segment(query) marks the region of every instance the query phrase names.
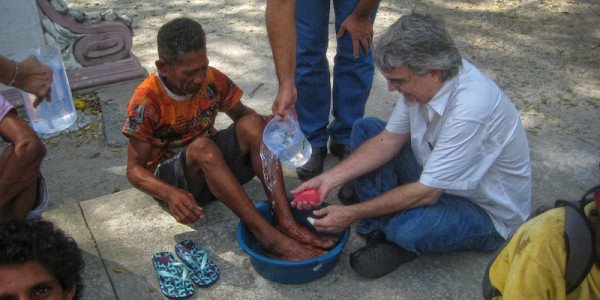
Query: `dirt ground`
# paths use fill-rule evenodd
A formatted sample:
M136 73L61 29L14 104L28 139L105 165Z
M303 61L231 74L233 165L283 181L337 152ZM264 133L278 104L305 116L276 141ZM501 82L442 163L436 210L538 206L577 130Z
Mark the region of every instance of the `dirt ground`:
M375 25L375 38L400 16L419 4L425 4L431 12L442 16L464 57L469 60L497 81L518 107L530 137L558 136L575 137L600 150L600 25L600 1L594 0L457 1L438 0L428 1L384 1L380 5ZM159 0L69 0L69 6L87 11L104 11L112 9L133 19L133 52L149 72L154 71L156 31L160 25L175 17L186 16L200 20L207 34L210 63L224 72L245 90L244 102L261 113L269 113L272 100L276 93L276 80L264 22L265 1L237 0L212 1L208 0L176 0L167 2ZM127 147L109 147L103 134L103 124L99 121L78 132L45 140L48 153L43 165L53 201L50 209L131 188L124 175ZM377 74L366 113L386 119L398 96L387 92L384 78ZM332 61L336 45L331 22L329 59ZM219 124L228 123L220 119Z

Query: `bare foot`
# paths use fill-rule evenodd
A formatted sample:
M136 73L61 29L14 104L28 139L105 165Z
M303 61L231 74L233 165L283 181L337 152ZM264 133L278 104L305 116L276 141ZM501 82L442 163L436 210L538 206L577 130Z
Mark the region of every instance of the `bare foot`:
M291 238L302 243L310 245L318 248L325 249L329 249L335 246L338 240L337 238L327 236L323 237L316 234L310 230L300 225L293 220L288 219L283 222L278 222L278 228L282 233Z
M267 256L277 259L281 260L290 261L296 261L308 259L319 256L325 253L325 251L310 245L299 242L286 236L282 235L283 239L280 241L272 241L270 247L263 247L263 250Z

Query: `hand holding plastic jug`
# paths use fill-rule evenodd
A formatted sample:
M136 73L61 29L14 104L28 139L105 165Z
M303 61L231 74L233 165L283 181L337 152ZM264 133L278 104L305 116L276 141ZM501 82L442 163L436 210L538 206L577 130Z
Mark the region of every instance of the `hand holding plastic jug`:
M35 131L41 133L52 133L65 129L71 125L76 121L77 117L70 88L60 50L47 46L39 48L31 49L18 54L14 60L22 62L17 64L34 73L23 73L25 76L35 76L28 79L30 84L23 86L22 99L25 108L30 122ZM51 70L50 76L44 67L40 67L35 61L47 65ZM44 93L48 93L51 101L43 102ZM31 92L35 95L30 95L25 92Z
M30 55L21 62L14 61L4 56L0 56L0 65L2 65L1 71L7 75L6 80L6 84L17 88L34 95L37 97L34 103L34 107L37 107L44 99L51 100L49 95L52 79L53 70L46 65L38 61L35 56Z
M277 116L267 123L263 133L263 142L275 156L276 156L284 163L292 167L297 168L303 165L309 160L312 153L312 148L310 144L301 132L298 122L291 117L291 113L288 111L288 116L284 118Z

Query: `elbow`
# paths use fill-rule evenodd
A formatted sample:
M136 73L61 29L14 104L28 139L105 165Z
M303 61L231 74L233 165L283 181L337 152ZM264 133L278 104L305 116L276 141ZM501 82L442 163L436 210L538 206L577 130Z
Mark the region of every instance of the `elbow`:
M132 172L130 166L127 166L126 169L126 177L131 184L132 182L132 175L133 177Z
M126 169L125 174L128 180L134 187L139 188L143 186L143 182L145 181L145 177L148 171L149 170L142 166L135 163L128 163Z
M35 140L32 144L32 155L38 159L38 160L42 161L46 155L47 154L47 150L43 143L42 143L40 139L35 139Z
M425 205L430 206L436 204L437 201L440 195L441 196L442 195L444 191L440 189L432 189L432 190L426 193L422 198L422 203Z
M437 198L425 197L427 198L424 198L422 202L424 206L430 206L436 204L437 200Z
M136 186L136 182L137 175L136 177L135 167L129 164L128 163L126 170L126 176L128 180L132 185Z

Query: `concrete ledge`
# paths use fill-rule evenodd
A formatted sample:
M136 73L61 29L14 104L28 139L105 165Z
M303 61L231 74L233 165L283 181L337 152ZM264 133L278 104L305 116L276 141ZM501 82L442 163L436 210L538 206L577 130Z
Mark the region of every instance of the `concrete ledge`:
M73 91L124 81L137 78L145 78L149 73L143 68L135 56L127 59L111 62L104 63L99 65L91 66L68 70L67 73L70 86Z
M75 204L44 212L43 217L53 222L67 234L75 240L82 251L85 265L82 276L84 288L82 296L83 299L115 299L116 295L106 271L102 258L97 248L97 245L91 232L87 225L82 213L80 206Z
M138 77L127 81L123 81L100 87L95 89L100 102L102 113L104 127L104 131L108 145L115 147L125 146L129 140L120 132L127 119L127 107L131 96L137 87L145 78Z

